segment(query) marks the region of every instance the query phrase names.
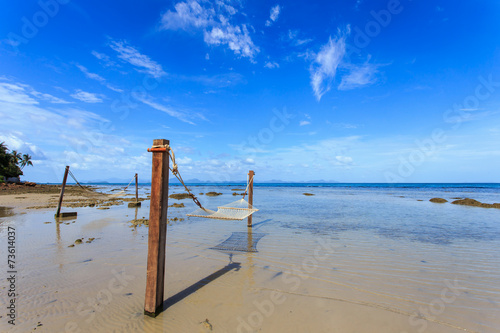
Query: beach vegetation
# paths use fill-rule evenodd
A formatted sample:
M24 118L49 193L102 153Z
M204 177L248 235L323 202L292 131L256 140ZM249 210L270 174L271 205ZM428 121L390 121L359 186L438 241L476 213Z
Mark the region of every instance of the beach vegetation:
M16 151L10 152L4 142L0 142L0 174L6 178L13 177L17 177L23 174L18 164L19 162L17 158L18 156Z

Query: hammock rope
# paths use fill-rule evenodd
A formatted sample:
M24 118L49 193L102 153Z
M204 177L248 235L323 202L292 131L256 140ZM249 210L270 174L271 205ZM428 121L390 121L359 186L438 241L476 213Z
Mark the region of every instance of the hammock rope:
M199 208L195 211L185 215L193 217L198 217L228 220L242 220L258 210L244 200L250 185L253 181L253 175L249 180L242 199L236 201L223 206L219 206L217 211L204 208L197 198L189 189L185 184L178 170L178 165L175 160L175 154L172 148L168 145L156 145L151 148L165 148L169 155L170 159L172 162L172 167L168 167L172 173L181 183L193 201Z
M68 172L71 177L79 187L91 194L94 195L99 196L106 195L103 193L97 193L88 189L88 188L81 185L74 175L71 170L68 170ZM110 197L115 197L119 196L124 193L127 189L132 183L135 179L135 174L134 176L128 185L122 190L121 191L114 194L110 195Z

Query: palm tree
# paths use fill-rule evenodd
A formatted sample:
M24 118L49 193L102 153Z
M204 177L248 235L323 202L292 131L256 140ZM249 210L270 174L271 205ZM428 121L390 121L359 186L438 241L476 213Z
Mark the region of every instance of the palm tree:
M32 162L31 161L31 156L28 154L23 154L21 159L20 160L20 166L22 170L25 166L33 166Z
M17 160L15 161L21 162L22 160L22 154L17 152L16 150L12 150L12 151L11 155Z

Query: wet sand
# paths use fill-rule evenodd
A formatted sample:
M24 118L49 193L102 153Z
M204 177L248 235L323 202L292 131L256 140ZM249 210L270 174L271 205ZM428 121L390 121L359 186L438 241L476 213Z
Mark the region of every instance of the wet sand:
M107 210L99 210L94 207L75 207L79 218L56 223L51 209L26 210L20 198L10 216L0 217L0 247L6 247L6 227L16 227L18 255L18 316L15 328L7 324L5 313L0 313L0 331L27 332L36 328L36 332L402 332L495 332L500 324L498 275L499 257L496 253L500 242L496 238L483 247L471 242L458 240L444 246L436 242L415 241L408 246L397 237L374 236L370 229L350 228L329 232L316 222L322 211L333 209L326 202L341 200L343 209L328 214L346 214L335 219L345 221L353 208L359 216L365 213L356 202L362 194L328 196L320 191L305 204L303 192L267 194L266 201L254 202L262 210L254 215L254 228L248 232L245 221L216 221L198 218L181 219L195 207L186 199L184 207L169 207L169 218L179 220L168 225L165 294L167 309L156 319L143 316L147 247L147 225L131 227L130 220L149 217L149 201L144 201L141 208L127 208L125 204L112 206ZM450 218L468 215L474 208L479 218L493 218L497 210L418 202L411 198L381 197L369 202L374 206L385 205L422 219L428 215L449 214ZM258 252L223 252L209 249L231 236L232 232L246 232L248 245L252 243L253 232L266 233L257 245ZM231 190L220 190L224 195L205 198L203 204L213 207L232 200ZM289 212L272 212L276 207L293 201L299 207ZM7 294L2 292L0 298L2 306L8 302ZM16 199L0 197L1 202L16 202ZM312 208L317 217L309 217ZM5 281L5 269L0 276ZM83 237L81 244L74 243Z

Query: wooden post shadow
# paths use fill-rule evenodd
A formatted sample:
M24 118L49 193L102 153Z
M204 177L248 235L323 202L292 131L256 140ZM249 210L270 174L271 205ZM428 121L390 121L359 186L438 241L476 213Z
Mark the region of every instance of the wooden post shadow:
M153 147L147 150L153 153L152 162L152 171L149 224L148 243L147 275L144 314L155 318L163 309L164 293L165 260L167 225L168 194L169 178L169 158L168 149L169 140L157 139L153 143Z
M241 268L241 264L237 262L232 262L208 276L200 280L189 287L168 298L163 304L163 309L166 309L170 307L179 302L208 284L216 279L233 270L237 271Z

